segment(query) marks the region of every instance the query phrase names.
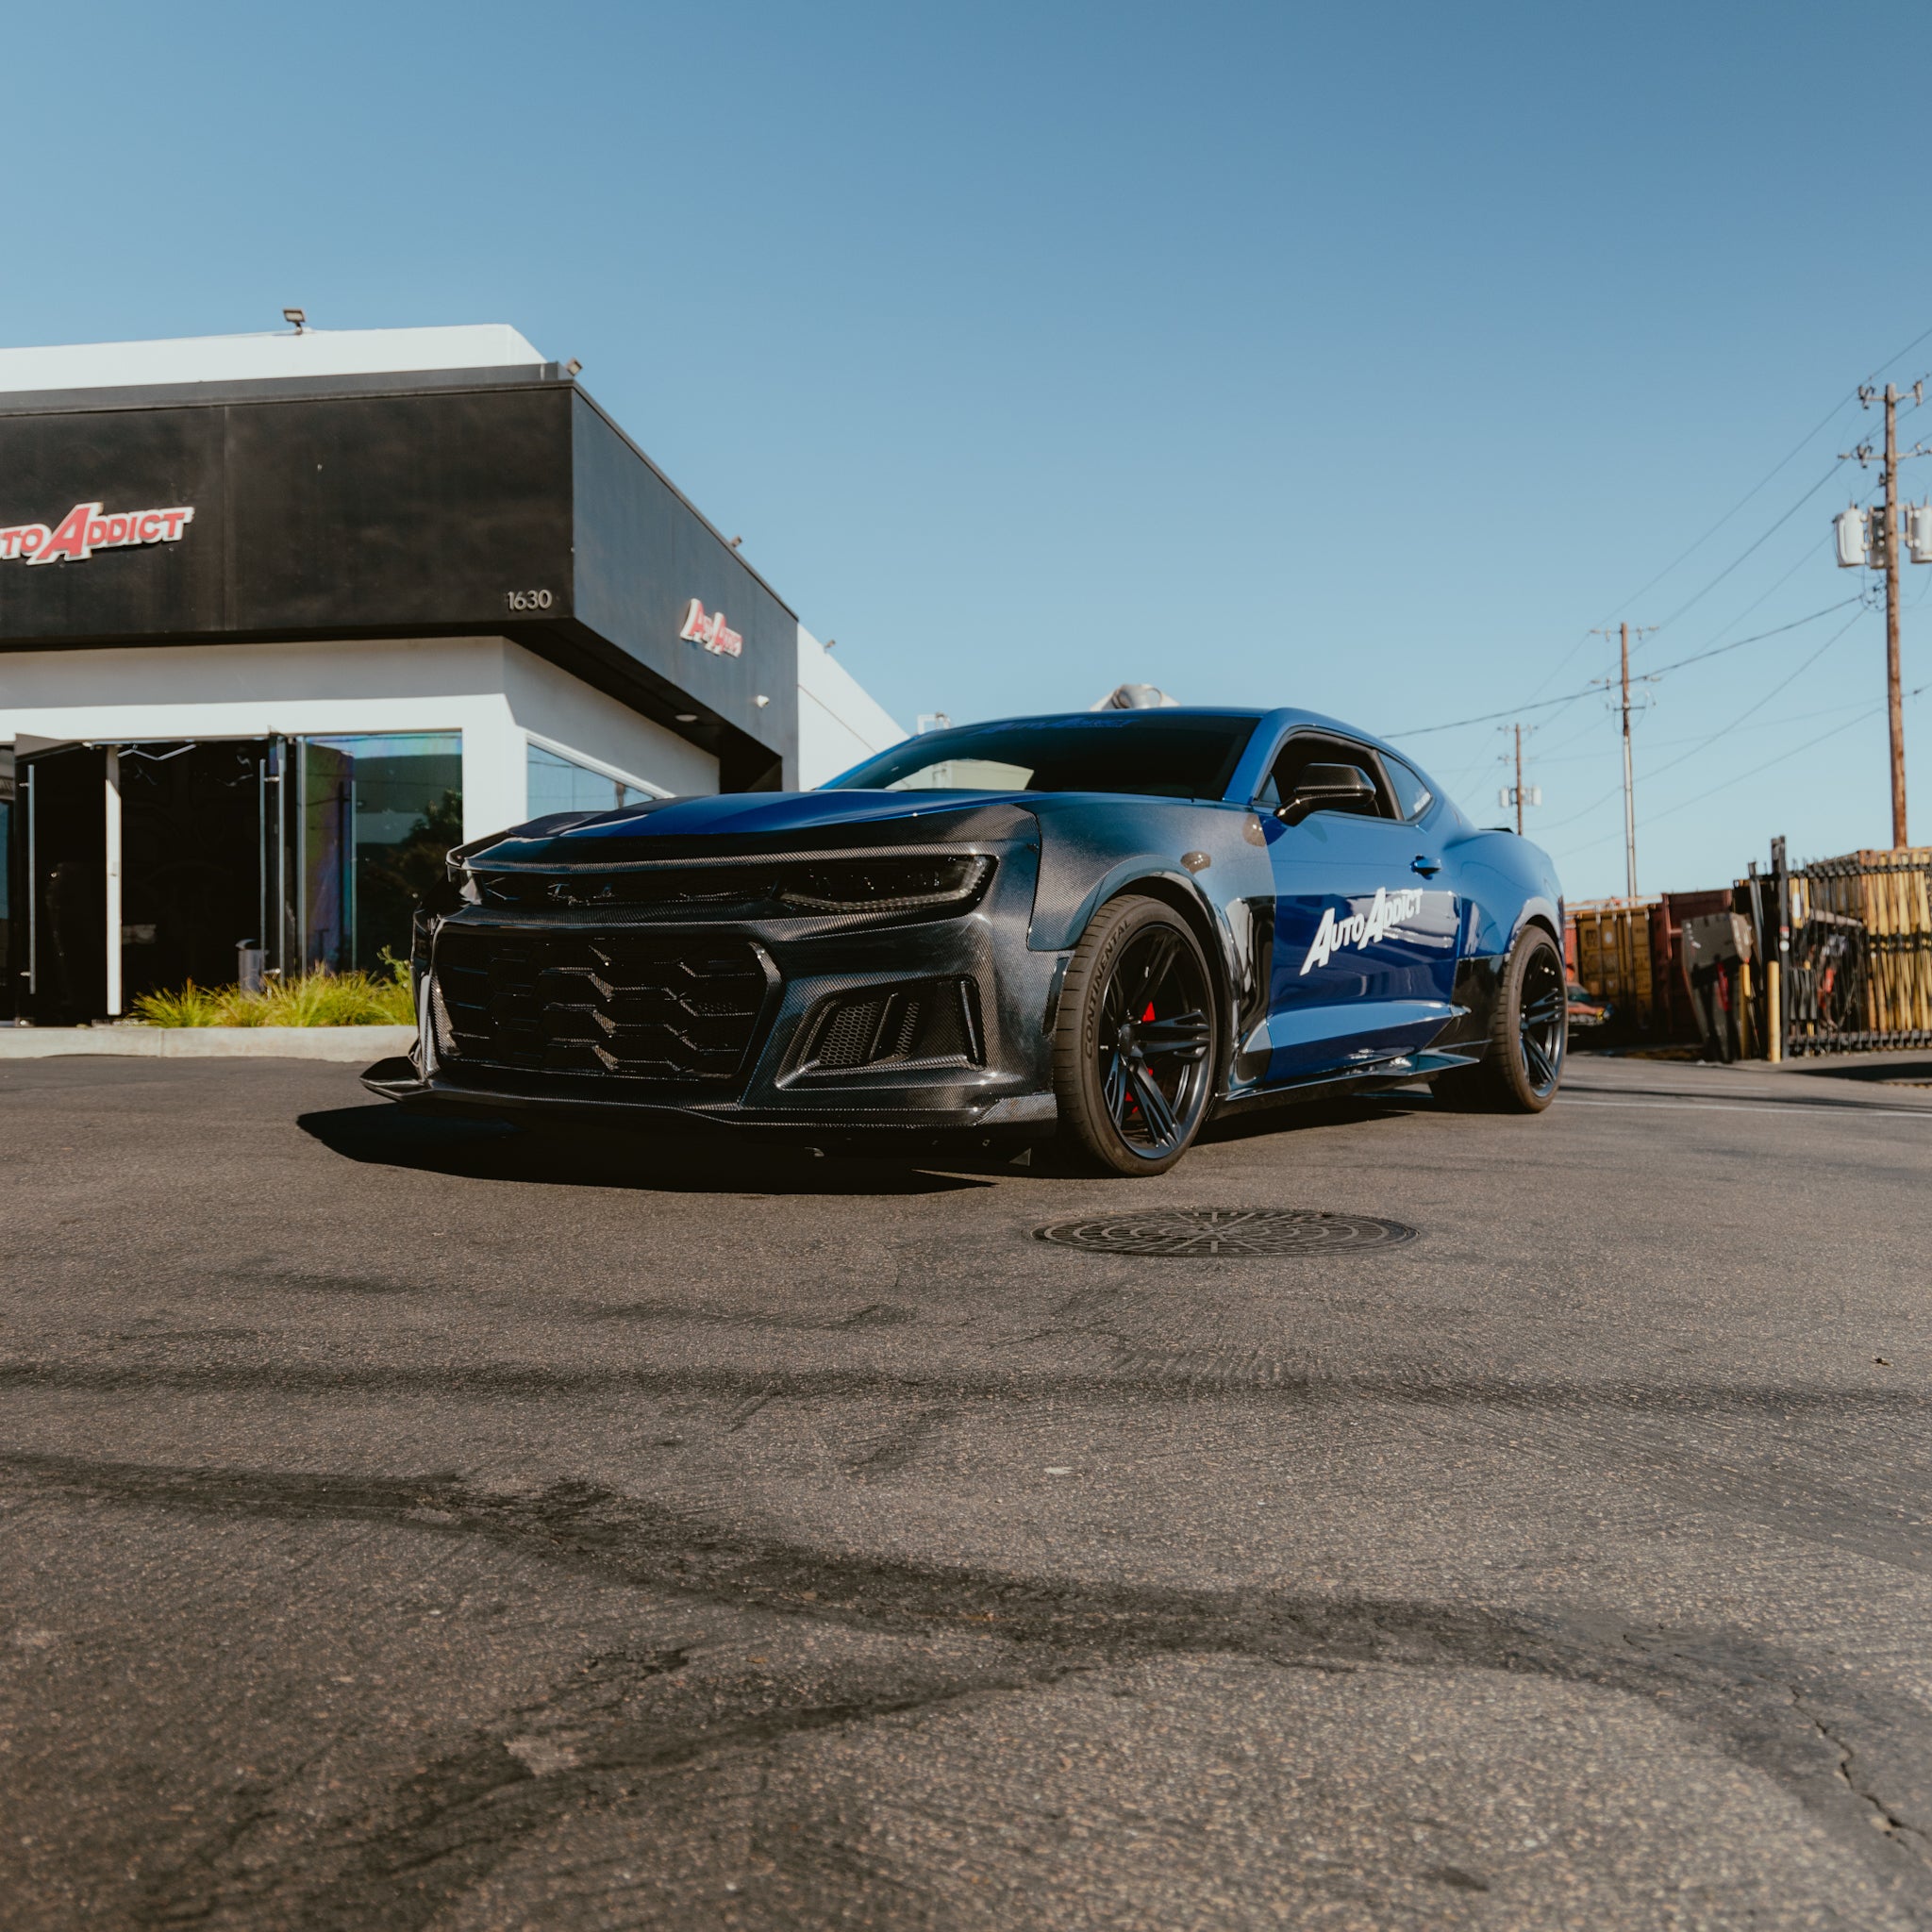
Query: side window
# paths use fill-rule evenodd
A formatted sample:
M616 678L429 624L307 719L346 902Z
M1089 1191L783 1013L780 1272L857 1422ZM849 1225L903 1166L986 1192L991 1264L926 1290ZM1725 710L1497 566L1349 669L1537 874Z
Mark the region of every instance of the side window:
M1342 741L1303 734L1291 738L1278 756L1256 803L1264 808L1282 805L1292 798L1305 770L1310 765L1338 764L1357 767L1375 787L1374 801L1355 808L1366 815L1391 819L1399 816L1394 797L1379 774L1377 758L1364 747Z
M1407 823L1419 822L1434 802L1434 794L1420 774L1399 758L1384 754L1383 760L1385 772L1394 794L1399 816Z

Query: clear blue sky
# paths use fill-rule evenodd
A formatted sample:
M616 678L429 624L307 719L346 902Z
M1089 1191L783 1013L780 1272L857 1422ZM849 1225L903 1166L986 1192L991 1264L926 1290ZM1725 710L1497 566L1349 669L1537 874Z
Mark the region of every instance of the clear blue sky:
M1924 10L1760 5L1253 7L399 5L304 8L97 5L11 15L0 84L0 171L11 214L0 283L0 342L21 344L258 329L297 303L322 326L509 321L552 357L582 358L586 383L904 721L1086 705L1120 680L1153 680L1188 701L1300 703L1396 735L1574 691L1611 662L1592 625L1661 622L1640 669L1793 622L1857 592L1827 554L1829 515L1872 483L1848 465L1772 531L1863 427L1851 391L1881 368L1907 382L1932 367L1932 267L1913 220L1909 94ZM1888 842L1881 614L1853 607L1664 677L1638 728L1641 885L1650 890L1724 883L1782 829L1801 855ZM1575 896L1622 890L1620 769L1612 717L1591 699L1524 713L1544 808L1530 815ZM1424 766L1491 821L1505 739L1487 723L1410 739ZM1907 583L1907 686L1932 681L1931 567ZM1907 709L1917 830L1932 839L1932 691ZM1655 579L1789 455L1791 460L1689 557Z

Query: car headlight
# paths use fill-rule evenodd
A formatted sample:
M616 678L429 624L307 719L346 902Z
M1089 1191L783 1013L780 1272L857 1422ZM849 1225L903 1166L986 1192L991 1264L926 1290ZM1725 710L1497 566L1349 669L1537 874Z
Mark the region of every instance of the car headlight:
M993 869L994 859L981 856L952 856L836 860L786 868L778 879L775 897L786 906L798 911L852 913L912 910L971 901L982 891Z

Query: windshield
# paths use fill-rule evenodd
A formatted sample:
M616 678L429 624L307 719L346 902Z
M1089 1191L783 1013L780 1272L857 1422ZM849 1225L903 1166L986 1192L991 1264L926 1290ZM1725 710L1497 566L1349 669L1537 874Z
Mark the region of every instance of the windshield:
M1103 791L1180 798L1221 799L1257 723L1256 717L1168 709L1088 714L998 722L928 733L903 742L841 776L825 789L912 791Z

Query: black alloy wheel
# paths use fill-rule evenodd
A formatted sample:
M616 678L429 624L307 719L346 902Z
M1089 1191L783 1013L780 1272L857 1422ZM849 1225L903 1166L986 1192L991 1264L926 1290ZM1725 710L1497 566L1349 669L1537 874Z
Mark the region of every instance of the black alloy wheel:
M1567 979L1562 953L1546 928L1532 924L1520 935L1504 964L1491 1013L1488 1044L1480 1065L1441 1075L1435 1086L1442 1100L1490 1110L1539 1113L1550 1105L1560 1084L1567 1045L1568 1011Z
M1562 961L1552 941L1529 949L1518 991L1517 1016L1520 1053L1525 1078L1533 1093L1545 1105L1555 1092L1560 1079L1567 1040L1568 988Z
M1199 1133L1211 1102L1216 1058L1214 1049L1215 1005L1210 975L1200 943L1179 914L1158 901L1126 896L1102 908L1081 941L1065 976L1056 1025L1055 1077L1063 1137L1080 1156L1117 1174L1144 1175L1164 1173L1177 1162Z

